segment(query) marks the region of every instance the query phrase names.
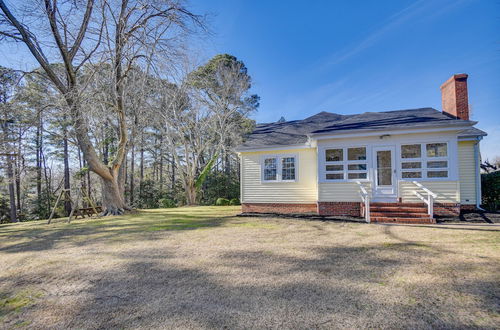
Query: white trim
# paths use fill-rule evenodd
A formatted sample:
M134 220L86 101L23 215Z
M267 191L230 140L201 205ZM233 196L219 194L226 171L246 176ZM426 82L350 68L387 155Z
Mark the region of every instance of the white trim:
M240 171L239 175L240 185L240 204L243 204L244 202L244 193L243 195L244 189L243 190L244 182L244 169L243 158L239 152L238 154L240 165Z
M324 146L318 147L318 182L325 183L350 182L354 182L358 181L363 182L369 182L369 169L370 167L368 154L369 150L368 146L364 144L358 144L360 145ZM352 148L365 148L366 160L348 160L348 149ZM343 161L326 161L325 151L328 149L343 149ZM348 166L354 164L366 164L366 170L349 170ZM366 173L366 178L364 179L357 178L353 179L348 178L349 173ZM325 167L329 165L342 165L343 169L340 171L327 171ZM332 179L326 179L326 174L339 174L343 173L343 179L336 180Z
M352 182L357 180L352 179L336 180L325 180L325 172L324 167L326 167L324 149L332 149L367 146L367 154L368 172L367 179L359 180L365 182L372 182L374 179L374 162L372 153L373 147L384 146L395 146L396 150L395 155L397 183L401 182L416 181L455 181L459 180L458 175L458 144L456 135L450 135L439 137L438 136L425 138L426 137L398 137L391 141L380 140L366 141L359 141L357 145L355 141L333 141L318 145L318 155L317 159L318 169L318 183ZM412 144L424 144L424 148L421 152L426 153L425 143L447 143L448 147L448 156L444 158L428 158L431 160L447 159L448 163L448 177L444 178L425 178L425 173L423 178L401 178L402 174L401 164L403 160L401 157L401 145ZM422 163L422 166L427 166L427 163ZM412 159L404 159L404 161L409 161Z
M481 208L482 200L482 186L480 170L480 154L479 141L477 141L474 145L474 152L476 181L476 206L477 208Z
M447 126L438 128L428 129L412 129L390 130L356 130L356 133L341 133L332 135L332 133L314 134L309 135L312 140L317 140L334 139L354 137L365 137L387 135L393 135L421 133L444 132L455 131L459 131L468 128L474 124L470 124L472 125L451 127Z
M458 136L458 140L461 141L479 141L483 139L483 136Z
M386 145L374 146L371 148L372 158L372 167L373 179L372 190L373 194L372 199L373 201L382 202L396 202L398 197L399 191L399 185L397 155L396 148L398 147L394 144ZM377 181L378 171L378 167L376 153L380 151L390 151L391 155L391 185L378 185ZM391 192L389 193L383 193L385 192Z
M309 149L313 148L311 145L307 144L298 144L296 145L272 145L268 147L247 148L241 149L243 148L236 148L235 151L239 153L254 152L276 151L286 150L305 149Z
M416 141L412 143L400 143L398 147L399 157L399 168L398 168L400 175L399 180L404 182L413 181L440 181L453 179L451 177L451 150L449 141L444 141L434 140L430 141L422 142ZM443 157L427 157L427 144L432 144L434 143L445 143L447 147L447 156ZM402 158L401 149L403 145L415 145L417 144L421 146L421 157L417 158ZM435 168L429 168L427 163L434 161L447 161L447 167ZM409 162L421 162L421 168L410 169L403 169L402 164ZM430 170L430 172L437 171L445 171L448 173L447 177L433 177L429 178L427 174ZM403 172L421 172L422 177L418 178L403 178Z
M298 171L299 163L299 158L297 154L265 154L260 156L261 183L279 183L294 182L298 182L299 178L299 169ZM282 158L295 158L295 180L282 180ZM264 163L265 159L269 159L271 158L276 159L276 180L264 180Z

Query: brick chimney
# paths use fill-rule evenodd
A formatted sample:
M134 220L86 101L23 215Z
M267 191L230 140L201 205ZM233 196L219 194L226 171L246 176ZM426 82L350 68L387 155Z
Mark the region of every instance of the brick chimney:
M469 108L468 99L467 82L468 74L456 74L451 77L444 83L441 85L442 99L442 111L453 116L453 117L465 120L469 120Z

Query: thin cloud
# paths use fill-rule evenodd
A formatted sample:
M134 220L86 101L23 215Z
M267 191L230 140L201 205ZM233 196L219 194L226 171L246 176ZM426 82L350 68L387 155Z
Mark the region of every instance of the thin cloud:
M443 14L449 11L465 1L452 1L436 9L435 4L439 2L420 0L393 14L380 28L376 29L366 37L359 42L348 47L332 55L331 60L327 61L323 69L336 65L346 60L371 47L381 40L385 35L402 25L419 17L434 18Z

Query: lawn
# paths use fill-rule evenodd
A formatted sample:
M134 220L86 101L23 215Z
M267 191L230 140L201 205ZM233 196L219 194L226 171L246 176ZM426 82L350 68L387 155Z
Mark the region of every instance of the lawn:
M236 217L238 207L197 207L189 208L146 210L124 216L75 221L71 224L34 222L0 226L0 320L2 328L26 327L43 328L342 328L496 328L500 323L500 224L390 225L313 221L301 219Z

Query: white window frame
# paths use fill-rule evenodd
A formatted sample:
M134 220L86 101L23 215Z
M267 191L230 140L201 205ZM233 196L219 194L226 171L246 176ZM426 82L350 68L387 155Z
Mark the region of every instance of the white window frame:
M325 146L320 149L321 151L322 170L320 171L321 175L321 182L340 182L369 181L369 149L367 145L351 145L347 146ZM348 150L353 148L365 148L365 152L366 160L348 160ZM326 151L331 149L343 149L343 161L326 161ZM349 173L366 173L366 179L348 179ZM366 165L366 170L349 170L347 166L355 164L362 164ZM343 171L327 171L325 167L329 165L343 165ZM327 174L342 174L344 179L327 179Z
M450 148L450 143L447 141L431 141L429 142L407 142L399 144L399 162L400 180L405 181L446 181L452 179L452 175L450 163L451 155L452 151ZM446 144L447 156L443 157L427 157L427 145L430 144L435 144L433 143ZM402 147L406 145L421 145L421 158L402 158ZM435 168L428 168L426 164L430 161L447 161L447 167ZM447 177L428 177L428 171L429 172L438 171L447 171ZM402 174L406 172L421 172L422 174L421 178L404 178ZM421 162L421 168L413 168L403 169L403 164L408 162Z
M289 182L297 182L299 173L298 169L299 163L299 157L295 154L269 154L261 156L260 164L261 170L261 182L264 183ZM282 180L282 158L295 158L295 180ZM275 158L277 163L276 170L277 168L276 180L265 180L264 173L265 159L269 159L271 158Z

